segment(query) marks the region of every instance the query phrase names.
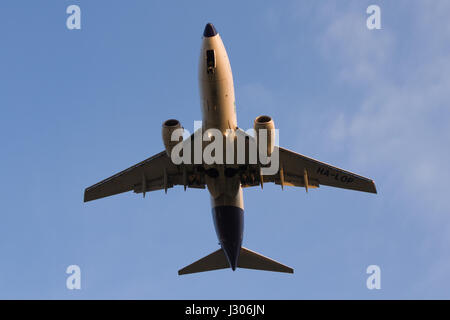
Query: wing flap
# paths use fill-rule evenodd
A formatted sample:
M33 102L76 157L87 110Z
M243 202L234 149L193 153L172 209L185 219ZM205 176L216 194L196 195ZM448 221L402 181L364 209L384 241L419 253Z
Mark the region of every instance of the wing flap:
M284 169L279 171L275 174L262 176L262 182L259 174L260 164L249 164L245 173L246 177L251 176L251 179L241 178L241 184L243 188L261 185L270 182L287 186L291 186L313 188L317 188L321 185L323 185L372 193L377 193L374 181L370 179L314 159L305 156L281 147L274 146L279 153L279 160L280 168ZM242 130L237 131L246 137L246 162L249 159L250 141L255 143L254 138Z
M164 168L168 168L166 170L174 171L174 166L170 161L165 152L165 150L137 164L95 184L92 186L85 189L84 198L85 202L125 192L135 190L135 186L142 183L144 178L151 181L157 179L161 182L163 180ZM160 189L164 187L160 185Z
M304 186L305 180L304 176L306 172L308 182L308 186L316 186L323 185L372 193L377 193L374 181L370 179L311 158L302 155L286 149L279 147L279 151L280 163L283 167L285 177L285 181L293 180L295 185ZM279 182L279 177L273 177L275 183Z

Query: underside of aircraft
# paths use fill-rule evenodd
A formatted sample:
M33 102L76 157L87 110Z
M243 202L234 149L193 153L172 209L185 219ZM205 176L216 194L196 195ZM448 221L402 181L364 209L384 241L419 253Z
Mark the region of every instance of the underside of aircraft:
M185 133L178 119L169 119L162 124L162 136L165 150L137 164L85 189L84 200L86 202L130 191L143 194L158 190L167 190L177 185L186 188L207 188L211 196L213 219L215 228L221 247L216 251L178 271L179 275L229 268L242 268L289 273L293 273L293 269L242 246L244 218L243 189L256 186L263 188L264 184L269 183L285 186L301 187L307 191L322 185L372 193L377 193L374 181L364 177L291 151L276 145L274 120L266 115L256 117L254 124L254 135L245 132L237 126L233 79L230 65L224 45L214 26L208 23L204 29L199 67L199 80L202 104L202 127L187 138L183 139L180 133L174 140L174 132ZM219 142L213 152L213 161L203 157L215 142ZM213 129L221 133L222 137L212 139L208 132ZM178 155L183 161L174 160ZM225 147L232 145L230 150Z

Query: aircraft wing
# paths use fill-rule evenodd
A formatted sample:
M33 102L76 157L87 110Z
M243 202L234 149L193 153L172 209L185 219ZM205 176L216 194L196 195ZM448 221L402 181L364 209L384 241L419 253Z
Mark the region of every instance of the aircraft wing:
M277 174L270 176L263 176L263 182L273 182L277 184L310 188L314 188L323 185L372 193L377 193L375 185L373 180L364 177L356 174L333 166L280 147L275 147L279 149L279 156L280 168Z
M151 191L171 188L175 185L181 185L192 188L205 188L204 176L201 172L197 172L193 165L175 165L167 155L165 150L137 164L85 189L84 198L84 202L90 201L125 192L132 191L136 193L143 193Z

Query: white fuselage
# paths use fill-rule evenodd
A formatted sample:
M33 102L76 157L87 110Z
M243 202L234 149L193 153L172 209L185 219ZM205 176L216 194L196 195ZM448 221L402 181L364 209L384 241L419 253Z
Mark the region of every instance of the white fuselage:
M227 130L237 130L236 108L234 91L233 78L230 64L226 50L219 34L208 37L203 37L199 65L199 82L203 119L203 132L209 129L214 128L219 130L225 135ZM239 177L228 178L224 176L224 165L215 166L220 174L217 178L206 177L206 182L211 195L213 208L222 205L227 205L239 207L243 210L242 190L240 184Z

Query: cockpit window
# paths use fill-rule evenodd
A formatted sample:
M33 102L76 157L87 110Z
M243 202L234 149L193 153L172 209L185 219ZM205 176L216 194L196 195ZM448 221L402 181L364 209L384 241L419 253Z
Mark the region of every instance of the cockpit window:
M215 54L214 50L207 50L206 53L207 69L207 73L214 73L214 70L216 66L215 55Z

